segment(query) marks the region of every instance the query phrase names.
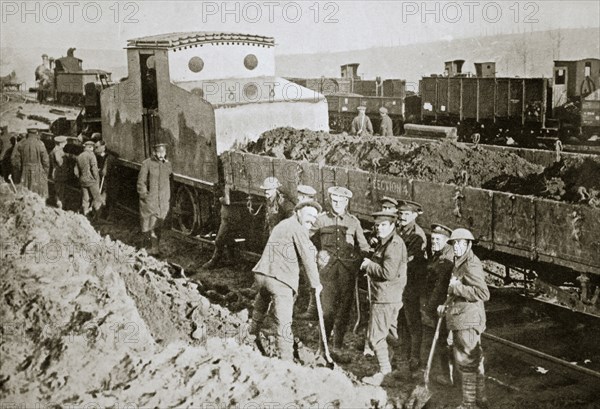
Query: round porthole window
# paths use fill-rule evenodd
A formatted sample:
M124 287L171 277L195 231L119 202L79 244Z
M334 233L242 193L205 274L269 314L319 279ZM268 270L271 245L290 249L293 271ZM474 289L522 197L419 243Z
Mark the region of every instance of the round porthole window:
M248 70L252 70L256 68L258 64L258 60L256 56L253 54L248 54L244 59L244 65Z
M203 69L204 65L204 64L203 60L199 57L195 56L196 57L192 57L189 61L188 66L191 71L196 73L201 71Z
M252 83L245 85L243 90L245 97L249 100L256 100L258 95L258 87L254 84Z

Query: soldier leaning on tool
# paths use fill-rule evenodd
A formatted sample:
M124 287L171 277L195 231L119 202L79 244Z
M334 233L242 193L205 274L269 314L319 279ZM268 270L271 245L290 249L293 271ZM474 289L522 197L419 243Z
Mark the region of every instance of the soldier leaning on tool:
M436 311L438 306L444 304L447 296L447 292L454 264L453 260L454 254L453 248L447 242L452 230L441 224L431 224L431 256L428 260L427 265L427 282L424 294L426 294L424 305L425 315L431 321L433 326L437 319L437 315ZM436 349L440 371L440 375L435 377L436 382L445 385L449 385L453 383L453 375L451 367L451 345L447 345L448 333L446 328L443 325L440 329L440 340L442 348Z
M379 366L379 371L373 375L362 379L363 382L375 385L380 385L384 377L392 371L386 338L390 334L393 338L398 339L397 328L398 315L402 305L402 295L406 284L407 258L406 246L403 241L396 233L396 226L397 214L390 210L373 213L375 226L380 242L371 258L365 258L360 268L366 272L372 295L370 309L368 341L376 356Z
M469 409L477 407L482 408L487 408L487 400L485 396L485 384L483 351L481 345L481 333L485 330L486 318L484 302L489 300L490 294L485 281L485 276L481 262L472 250L472 245L475 239L471 232L466 229L459 228L453 231L448 242L453 246L455 259L451 278L448 289L448 295L453 297L447 307L440 305L438 309L438 314L445 315L447 327L452 333L454 358L457 366L462 375L462 389L463 399L462 404L459 408Z
M152 251L159 251L162 228L170 207L171 183L171 178L173 174L172 165L166 158L166 144L160 143L153 146L153 155L149 158L143 161L138 177L137 184L137 190L140 200L140 207L141 229L142 233L152 244Z
M404 357L409 359L409 366L411 371L417 370L420 365L420 356L422 337L422 324L420 308L420 299L426 279L426 236L423 230L416 222L417 217L423 213L421 204L411 201L403 200L399 207L399 224L398 233L405 243L408 255L407 284L404 292L403 307L404 313L399 316L399 328L402 328L402 347Z
M381 136L393 136L393 123L391 119L388 115L388 111L386 107L381 107L379 110L381 118L380 133Z
M50 161L51 174L54 184L54 192L56 205L58 208L62 208L65 201L65 187L68 180L70 170L68 161L65 155L64 148L67 143L67 137L63 136L58 136L54 138L55 146L49 155Z
M360 106L356 109L358 110L358 114L353 120L351 124L351 130L350 134L360 136L368 136L373 135L373 129L372 124L368 116L365 114L366 110L366 106Z
M276 329L277 345L281 359L288 360L293 360L293 337L291 329L294 299L298 289L300 270L302 266L312 287L318 297L322 288L319 279L315 255L316 251L309 237L309 231L322 207L315 201L305 201L296 206L293 215L282 221L273 229L261 258L253 270L255 274L255 285L258 291L254 304L254 308L249 333L256 336L256 341L260 350L264 353L259 332L271 304L271 312L273 316Z
M49 156L43 143L39 137L39 130L35 128L29 128L27 131L27 138L16 145L13 151L11 160L12 164L12 170L20 179L21 184L30 190L38 194L44 198L48 198L48 177L50 165L49 160Z
M331 357L342 363L350 361L342 354L343 342L348 326L354 298L355 282L360 265L362 256L367 254L372 250L365 237L360 221L354 216L347 212L349 200L352 196L352 192L344 187L335 186L328 189L331 203L331 208L326 212L319 215L315 224L311 230L312 238L318 250L318 260L320 277L324 287L322 297L325 331L328 339L335 325L334 350Z
M85 150L80 154L78 155L76 160L77 164L76 168L78 173L82 194L82 213L86 216L91 212L90 204L90 199L92 202L92 207L94 211L98 211L102 205L99 187L100 179L96 158L93 152L95 145L93 141L88 141L83 144Z

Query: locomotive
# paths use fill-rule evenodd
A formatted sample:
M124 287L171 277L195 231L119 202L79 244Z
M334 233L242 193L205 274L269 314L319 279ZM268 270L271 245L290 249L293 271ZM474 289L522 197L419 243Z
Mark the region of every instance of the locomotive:
M101 97L103 137L109 148L117 153L124 168L121 177L135 179L141 162L150 155L153 144L167 142L174 172L175 192L173 215L176 228L188 235L203 229L215 222L215 195L220 189L219 154L241 143L257 139L264 131L287 126L318 131L329 131L327 101L323 95L275 76L274 38L265 36L233 33L190 32L150 36L129 40L127 46L128 78L102 91ZM130 186L119 197L132 196Z
M598 132L598 127L594 125L594 121L598 121L600 112L589 114L591 107L586 107L586 119L582 120L582 101L596 90L600 81L600 59L589 58L575 61L554 61L553 79L544 78L496 77L495 62L475 63L476 74L462 73L463 60L446 61L444 75L434 75L422 78L420 82L421 112L421 123L428 124L454 126L459 127L459 135L469 137L477 132L485 142L508 135L517 139L520 145L534 144L541 138L548 137L552 140L559 139L569 141L572 136L587 139Z
M83 69L82 60L74 56L75 48L68 48L67 56L56 59L49 58L46 54L42 55L42 64L36 67L35 74L37 85L37 98L39 102L51 101L63 105L87 107L99 115L100 110L99 99L100 91L112 85L111 73L100 69Z

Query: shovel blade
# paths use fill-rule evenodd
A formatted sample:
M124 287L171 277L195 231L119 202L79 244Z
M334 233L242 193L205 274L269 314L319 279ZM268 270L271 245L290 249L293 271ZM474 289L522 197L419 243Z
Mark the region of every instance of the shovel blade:
M422 409L428 402L431 398L432 394L429 389L426 385L419 385L414 389L409 398L404 406L405 409Z

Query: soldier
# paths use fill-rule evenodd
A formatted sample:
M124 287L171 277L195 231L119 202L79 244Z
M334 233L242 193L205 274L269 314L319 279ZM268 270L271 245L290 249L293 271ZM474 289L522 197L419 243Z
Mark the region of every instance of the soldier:
M398 229L398 233L405 243L408 255L407 284L404 292L403 305L404 314L399 314L403 324L403 350L405 356L409 361L409 367L412 372L420 367L420 355L422 336L422 327L420 307L420 298L426 278L426 236L423 230L416 222L417 217L423 213L421 205L412 201L405 200L400 203L399 211L400 225Z
M365 237L360 221L354 216L347 212L349 200L352 196L352 192L344 187L335 186L328 189L331 205L330 211L320 214L311 232L313 239L319 252L317 261L323 288L323 310L326 334L329 338L335 324L334 354L339 362L349 361L344 356L340 354L343 347L343 340L347 329L354 296L354 289L355 281L360 265L360 257L369 253L371 249Z
M308 185L298 185L297 188L297 203L301 203L305 201L314 201L316 196L317 192L314 188Z
M8 176L13 173L12 168L11 158L17 144L17 137L13 136L10 139L10 145L2 155L2 158L0 162L1 165L0 170L1 168L0 174L7 183L8 181Z
M30 127L27 131L27 138L16 145L13 151L11 160L14 173L20 176L20 182L28 189L38 194L44 198L48 198L48 190L49 156L43 143L40 139L38 129Z
M485 330L486 318L484 302L489 300L490 294L486 283L483 269L480 259L472 252L472 246L475 239L470 230L459 228L453 231L448 242L453 246L454 254L454 264L447 294L452 297L447 306L441 304L438 308L438 314L445 315L447 327L452 333L454 358L458 368L462 375L462 389L463 399L462 404L459 408L469 409L478 407L487 409L488 403L485 394L484 360L481 344L481 333Z
M281 185L279 181L276 177L267 177L259 188L263 190L266 200L266 211L265 209L266 227L269 235L270 235L275 226L282 220L290 216L293 211L294 205L279 189Z
M388 111L386 107L381 107L379 110L381 118L380 135L383 136L393 136L393 124L391 119L388 115Z
M407 254L404 242L396 233L396 224L397 216L396 212L387 210L373 213L376 231L380 241L371 259L365 258L360 268L366 272L372 295L370 309L370 317L368 337L368 341L376 356L379 366L379 371L373 375L362 379L366 383L379 386L382 382L384 377L392 371L386 338L390 335L397 340L397 324L399 311L402 307L402 295L406 284Z
M105 141L101 139L95 142L95 149L94 151L98 165L100 180L100 190L102 201L104 218L108 215L110 201L114 200L115 190L111 178L111 174L114 164L114 159L113 155L107 152Z
M67 137L63 136L58 136L54 138L55 146L50 154L51 176L54 182L55 203L58 208L62 208L65 200L65 185L69 178L69 167L65 155L64 148L67 143Z
M255 284L258 290L254 303L254 308L249 333L256 336L256 342L260 350L264 353L259 332L270 305L276 328L277 345L281 359L291 361L293 357L293 346L290 335L294 300L298 289L300 266L302 266L313 289L318 297L322 289L319 279L315 255L316 251L309 238L309 230L315 222L321 207L317 202L307 201L298 204L294 210L294 214L279 223L273 230L261 258L253 270L255 274Z
M436 311L438 305L444 304L447 295L447 291L454 263L453 262L454 253L452 246L447 244L447 242L452 230L441 224L431 224L431 256L428 261L427 266L427 284L424 294L428 294L424 305L425 313L428 319L435 323L437 316ZM440 348L438 354L441 372L441 374L435 377L436 382L445 385L449 385L453 383L453 375L450 369L451 367L451 346L445 342L448 338L448 333L444 325L442 326L439 339L443 341L443 348Z
M95 144L91 140L84 143L84 150L77 158L77 167L81 189L82 189L82 210L84 215L86 216L91 212L90 203L90 198L92 202L92 207L94 211L98 211L102 204L99 188L99 173L96 158L93 152Z
M166 144L160 143L153 146L153 155L142 162L137 182L137 191L139 195L140 201L141 230L147 241L151 242L153 252L158 252L163 224L169 211L171 190L171 178L173 174L171 162L166 159Z
M356 109L358 110L358 114L353 120L351 124L351 130L350 134L360 136L368 136L373 135L373 129L372 124L368 116L365 115L366 107L364 106L360 106Z

